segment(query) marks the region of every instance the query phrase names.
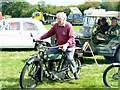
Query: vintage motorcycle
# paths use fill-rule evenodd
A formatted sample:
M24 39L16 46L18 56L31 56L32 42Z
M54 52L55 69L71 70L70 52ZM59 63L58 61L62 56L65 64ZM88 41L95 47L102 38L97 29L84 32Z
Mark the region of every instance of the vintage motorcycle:
M51 80L69 80L74 79L74 75L72 74L70 70L70 66L66 59L66 55L64 53L60 48L60 46L58 46L52 47L50 43L38 40L33 40L33 42L36 42L39 46L38 54L32 55L31 54L30 59L27 60L25 65L21 73L20 78L20 87L23 88L34 88L38 83L39 82L43 83L43 78L47 78ZM81 58L82 53L80 51L79 53L79 48L78 48L75 50L74 59L76 63L77 68L77 72L79 75L81 68L81 64L82 56ZM51 48L59 48L61 51L59 53L47 54L46 53L47 50ZM53 66L52 72L49 68L49 64L47 63L51 62L56 63Z

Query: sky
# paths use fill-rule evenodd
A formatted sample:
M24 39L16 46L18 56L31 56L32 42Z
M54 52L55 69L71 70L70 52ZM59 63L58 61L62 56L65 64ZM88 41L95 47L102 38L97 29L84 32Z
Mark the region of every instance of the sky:
M83 4L85 1L99 1L100 2L102 0L25 0L28 2L33 5L38 3L38 1L43 1L47 4L49 4L59 6L64 6L77 5Z

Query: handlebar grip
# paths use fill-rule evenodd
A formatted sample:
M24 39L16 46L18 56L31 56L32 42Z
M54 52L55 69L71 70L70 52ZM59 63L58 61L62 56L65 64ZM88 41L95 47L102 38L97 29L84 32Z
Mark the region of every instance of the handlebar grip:
M35 39L33 39L33 42L35 42Z
M33 39L33 42L42 42L44 41Z

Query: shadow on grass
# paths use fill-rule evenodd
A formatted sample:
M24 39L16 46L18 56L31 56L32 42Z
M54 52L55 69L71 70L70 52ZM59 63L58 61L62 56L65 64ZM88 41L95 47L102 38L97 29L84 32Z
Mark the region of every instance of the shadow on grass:
M20 88L19 79L20 78L7 78L5 79L1 79L1 80L3 84L2 83L2 88ZM42 85L46 83L49 85L55 85L55 83L58 83L56 82L61 83L67 82L70 83L67 81L55 80L53 81L46 78L45 78L43 83L39 82L37 86L39 87L39 85ZM6 84L6 82L7 82L7 83ZM73 82L73 84L74 84L74 83Z
M14 90L15 87L15 90L19 90L20 89L21 90L20 88L20 85L19 85L19 79L18 78L7 78L7 79L2 79L2 82L8 82L2 85L2 87L4 89L5 88L5 90L9 89L8 90ZM62 84L62 83L66 83L67 85L69 84L71 85L74 84L75 85L81 84L79 82L76 81L62 81L62 80L54 80L53 82L52 80L49 80L45 78L44 82L43 83L40 83L40 82L37 84L37 87L35 87L37 89L37 88L42 88L42 86L40 87L40 85L44 85L45 84L45 86L46 86L46 83L47 85L53 85L53 86L50 86L54 88L53 86L56 85L56 83L61 83ZM94 88L94 87L97 87L94 85L85 88ZM105 87L105 86L102 86L102 87ZM110 90L112 90L111 88ZM69 87L72 88L72 87ZM69 83L67 84L67 83ZM47 87L46 87L47 88ZM30 89L31 90L31 89ZM33 90L34 90L34 89ZM39 90L39 89L38 89Z
M56 83L61 83L62 84L62 83L69 83L69 84L80 84L75 81L75 82L71 82L72 80L50 80L48 78L44 78L43 83L38 83L38 87L39 85L48 84L48 85L55 85ZM73 80L74 80L74 79Z
M19 79L17 78L8 78L0 80L5 84L2 84L2 88L20 88ZM60 80L56 80L52 81L54 80L50 80L46 78L45 78L42 84L40 81L37 85L39 87L41 85L47 84L50 85L55 85L57 83L66 83L73 84L77 84L77 82L73 82ZM5 83L6 82L8 83ZM79 83L78 82L78 84L79 84Z
M2 87L3 88L20 88L19 79L17 78L8 78L0 80L3 82ZM49 85L55 85L55 83L60 82L58 83L63 83L65 81L55 80L53 81L46 78L45 78L43 83L39 82L37 86L39 87L39 85L44 85L42 84L47 83ZM5 83L6 82L8 83Z
M117 62L118 61L112 60L100 59L96 59L99 65L100 64L109 64ZM84 63L82 64L91 64L95 63L95 60L92 58L83 58Z

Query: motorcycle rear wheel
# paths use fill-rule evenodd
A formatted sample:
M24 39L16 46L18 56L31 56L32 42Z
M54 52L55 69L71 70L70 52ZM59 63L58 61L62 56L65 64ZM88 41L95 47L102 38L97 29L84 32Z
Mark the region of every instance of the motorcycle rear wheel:
M80 74L81 69L81 65L80 58L74 58L76 65L78 75L79 74ZM69 69L68 67L69 70L66 71L66 74L68 78L73 79L75 78L73 74L70 69L69 65L68 64Z

